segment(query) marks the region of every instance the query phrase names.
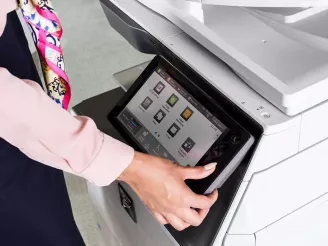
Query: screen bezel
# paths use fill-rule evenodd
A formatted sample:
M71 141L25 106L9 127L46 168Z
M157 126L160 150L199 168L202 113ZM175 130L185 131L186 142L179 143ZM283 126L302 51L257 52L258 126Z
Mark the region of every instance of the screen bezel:
M119 114L123 111L134 96L147 81L150 76L160 67L167 73L179 84L227 127L227 128L208 150L207 152L219 145L223 143L227 143L227 148L223 154L217 159L218 165L213 174L202 180L188 180L187 183L193 191L200 194L204 193L207 189L227 166L234 157L249 140L251 135L232 118L224 110L216 101L202 90L192 81L161 56L156 56L142 73L131 87L108 115L108 120L117 128L128 144L132 146L137 151L147 153L139 143L132 135L122 124L118 119ZM203 162L206 157L206 153L195 166L201 166L207 164ZM240 142L233 144L231 141L234 136L238 136Z

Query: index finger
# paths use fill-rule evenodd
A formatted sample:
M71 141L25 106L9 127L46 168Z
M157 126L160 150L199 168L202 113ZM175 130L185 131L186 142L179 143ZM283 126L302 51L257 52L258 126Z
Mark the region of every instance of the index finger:
M214 192L207 196L203 195L193 194L190 198L189 202L191 207L197 209L210 209L212 206L216 201L218 197L218 192L216 189Z

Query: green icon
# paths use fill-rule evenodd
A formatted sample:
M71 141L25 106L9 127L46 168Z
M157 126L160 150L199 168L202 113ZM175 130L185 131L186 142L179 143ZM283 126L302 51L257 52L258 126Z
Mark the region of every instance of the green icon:
M169 99L168 99L167 103L172 107L178 102L179 98L174 94L173 93Z

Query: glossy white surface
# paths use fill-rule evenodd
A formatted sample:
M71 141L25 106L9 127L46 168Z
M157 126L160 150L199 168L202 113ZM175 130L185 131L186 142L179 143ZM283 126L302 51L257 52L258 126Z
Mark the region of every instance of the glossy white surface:
M195 10L191 11L190 2L183 8L182 2L178 6L170 0L153 1L149 0L138 0L148 7L165 17L179 27L226 63L233 69L255 90L288 115L295 115L327 99L328 95L322 92L328 89L328 56L324 53L311 45L311 37L307 34L303 34L298 31L293 31L293 37L289 37L285 29L263 17L259 18L247 9L234 7L211 6L194 3L203 14L203 21L194 15ZM297 41L303 39L303 35L307 42Z
M328 192L328 181L327 177L328 169L328 140L326 140L264 171L254 174L243 199L236 213L236 215L228 234L252 234L287 216L291 213L309 203ZM328 226L328 219L325 224ZM274 151L274 145L271 150Z
M327 2L324 0L197 0L195 1L200 1L204 4L213 5L217 5L236 6L240 6L259 7L301 7L322 6L327 6ZM190 0L193 1L195 0Z
M290 246L294 245L301 246L326 246L328 241L327 227L328 223L328 195L326 194L316 200L308 204L284 218L256 233L256 246Z
M324 103L313 109L306 112L302 114L301 128L301 132L299 146L299 150L303 150L327 138L328 138L328 103Z
M256 246L256 242L255 237L254 235L228 235L223 245L221 246L237 246L235 245L242 246Z
M298 153L299 149L299 142L301 126L300 125L301 121L301 117L299 115L298 120L298 124L283 131L275 134L267 135L262 136L261 140L253 157L251 164L248 169L244 178L244 181L250 181L250 180L254 174L262 171L267 169L288 158Z
M316 7L304 8L300 7L290 8L282 8L284 7L276 8L261 7L255 8L249 8L252 10L259 11L259 13L263 14L278 21L285 23L295 23L315 15L328 9L328 6L324 6L322 7Z

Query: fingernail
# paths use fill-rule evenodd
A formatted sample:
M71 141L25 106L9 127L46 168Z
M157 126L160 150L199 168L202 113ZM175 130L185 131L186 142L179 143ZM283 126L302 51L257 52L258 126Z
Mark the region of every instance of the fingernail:
M204 166L205 170L210 170L214 169L217 165L217 163L210 163L212 164L208 164Z

